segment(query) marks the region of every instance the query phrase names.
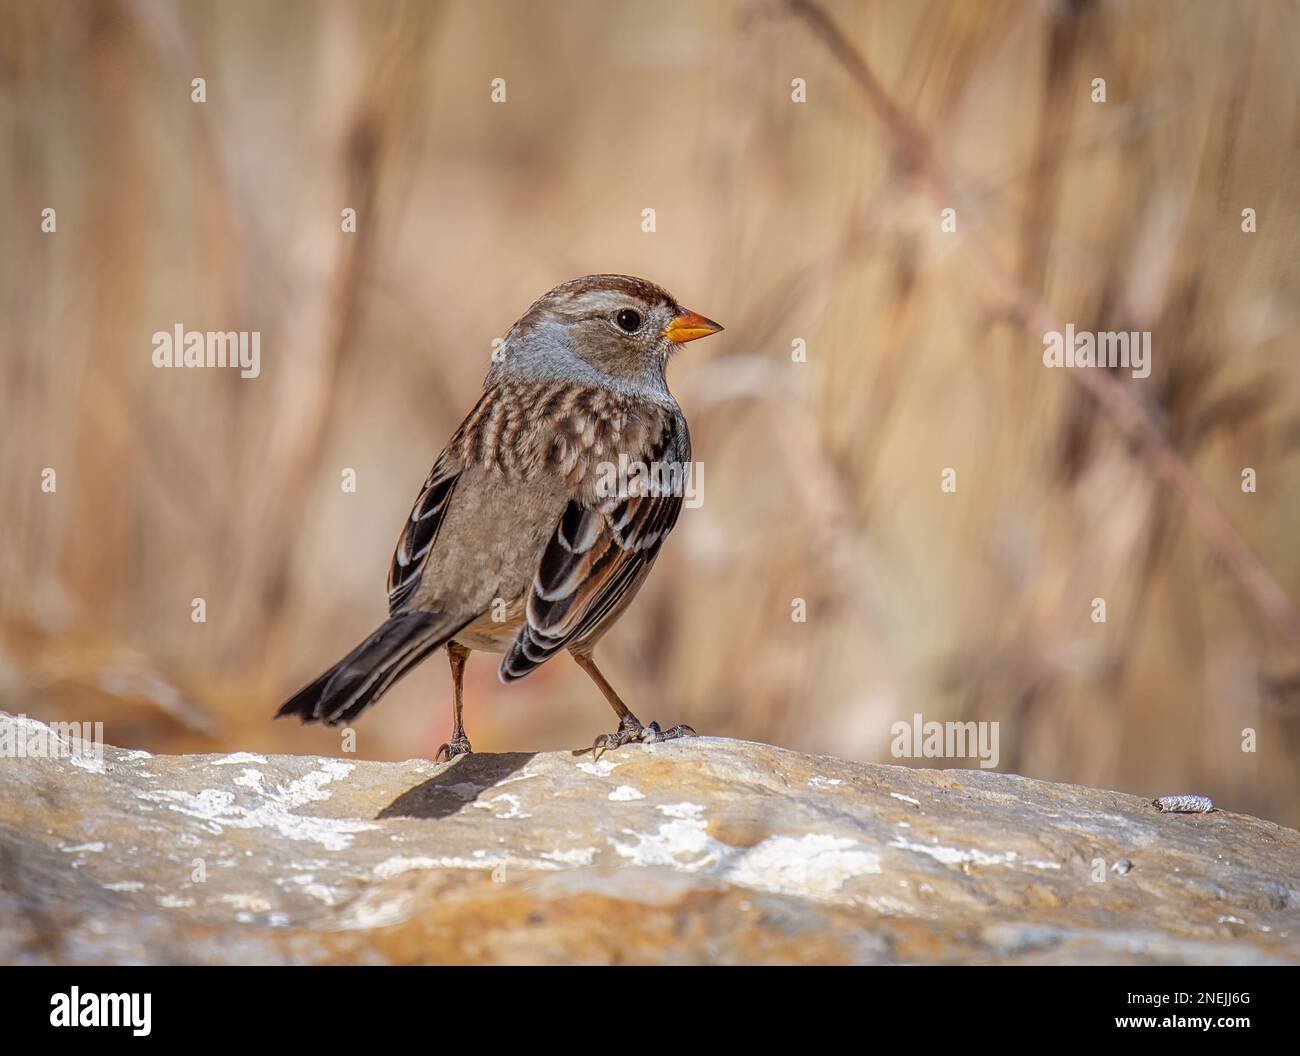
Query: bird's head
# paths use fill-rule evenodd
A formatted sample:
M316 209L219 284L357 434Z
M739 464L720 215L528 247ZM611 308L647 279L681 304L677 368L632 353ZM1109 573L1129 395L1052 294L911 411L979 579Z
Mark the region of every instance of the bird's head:
M572 376L576 380L590 372L606 382L637 387L646 384L662 386L667 357L681 344L721 331L723 326L681 306L667 291L644 279L621 275L589 275L560 284L535 302L509 332L499 361L507 370L554 376Z

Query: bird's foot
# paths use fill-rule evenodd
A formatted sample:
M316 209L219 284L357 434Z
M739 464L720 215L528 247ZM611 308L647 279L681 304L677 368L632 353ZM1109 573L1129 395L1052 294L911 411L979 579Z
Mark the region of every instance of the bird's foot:
M605 751L635 742L646 743L675 739L686 736L697 736L696 731L688 725L679 724L666 731L662 730L657 722L651 722L648 726L644 726L634 717L630 715L622 720L617 731L597 737L591 749L593 759L598 760ZM578 754L585 754L585 749Z
M451 741L440 746L435 756L434 763L448 762L462 755L470 754L473 750L465 734L453 737Z

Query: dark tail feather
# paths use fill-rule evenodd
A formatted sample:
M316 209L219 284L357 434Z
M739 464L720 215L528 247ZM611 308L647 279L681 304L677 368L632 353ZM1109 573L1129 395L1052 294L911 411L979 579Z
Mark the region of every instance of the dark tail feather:
M375 701L408 671L445 643L458 630L434 614L411 612L393 616L354 650L287 701L276 714L276 718L295 714L306 723L318 721L330 725L348 722Z

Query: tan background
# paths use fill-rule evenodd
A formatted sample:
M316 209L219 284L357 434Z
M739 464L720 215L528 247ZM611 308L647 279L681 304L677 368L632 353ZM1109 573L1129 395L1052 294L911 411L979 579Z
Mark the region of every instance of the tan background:
M1063 319L1086 329L1152 329L1154 373L1129 385L1289 596L1300 599L1300 372L1297 368L1297 11L1287 3L832 3L831 14L965 196L958 237L938 232L938 203L911 179L855 81L799 14L780 4L610 3L0 3L0 350L2 356L0 706L45 718L103 719L111 742L157 750L338 751L338 734L268 721L280 699L360 640L384 616L384 575L397 530L434 456L476 396L495 338L550 285L588 271L625 271L654 279L728 330L682 351L669 372L707 472L704 508L687 512L642 595L602 650L609 674L642 717L860 759L888 759L889 723L912 716L999 720L1003 769L1150 794L1200 791L1233 808L1300 824L1300 663L1291 640L1251 604L1187 510L1067 373L1043 369L1041 336L1002 308L986 262L962 240L978 226L998 260ZM467 679L469 733L479 751L582 745L609 726L609 709L567 658L505 690L489 657L474 658ZM358 724L358 752L379 759L431 754L450 726L446 664L431 660ZM150 336L173 326L262 331L262 377L152 368ZM359 233L339 233L341 208L358 209ZM1241 494L1241 467L1258 470L1259 494ZM958 494L940 494L941 468L958 470ZM491 78L507 79L508 103L489 103ZM790 102L791 78L808 80L808 104ZM1108 599L1108 623L1090 622L1092 597ZM1258 210L1258 234L1240 232L1242 208ZM340 492L342 468L358 471L358 494ZM44 207L57 208L57 234L39 232ZM1258 730L1258 753L1240 751L1242 728ZM207 103L189 101L194 76L207 78ZM45 466L58 470L56 494L38 489ZM207 599L207 623L190 622L193 597ZM792 598L807 599L807 623L790 621ZM1108 102L1088 99L1096 76L1107 78ZM641 209L657 210L658 232L641 232ZM791 362L793 339L807 340L808 363Z

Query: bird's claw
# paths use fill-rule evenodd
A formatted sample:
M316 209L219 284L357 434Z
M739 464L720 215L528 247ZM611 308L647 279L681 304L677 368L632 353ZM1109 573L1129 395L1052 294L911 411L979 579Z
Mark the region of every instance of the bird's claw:
M472 752L472 748L467 738L462 735L440 746L435 755L435 763L449 762L458 757Z
M687 724L679 724L665 731L660 728L658 723L653 721L644 730L641 740L646 743L651 743L657 741L670 740L688 736L698 736L697 732Z
M666 731L662 730L657 722L652 721L648 726L643 726L636 718L622 720L617 731L597 737L593 743L591 750L594 760L598 760L606 751L634 742L649 743L680 738L686 736L699 736L690 725L679 724Z

